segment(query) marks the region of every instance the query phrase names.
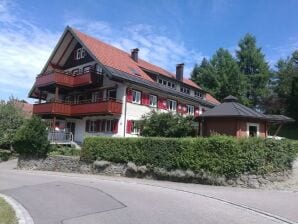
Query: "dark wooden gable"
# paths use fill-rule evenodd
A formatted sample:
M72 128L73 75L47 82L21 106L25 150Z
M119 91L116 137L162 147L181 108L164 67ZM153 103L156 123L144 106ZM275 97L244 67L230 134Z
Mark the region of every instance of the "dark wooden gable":
M79 43L77 43L74 49L67 60L63 67L63 69L66 69L77 66L93 61L92 57L87 53L86 48L85 51L85 57L78 60L76 60L76 55L77 49L82 48L81 44Z

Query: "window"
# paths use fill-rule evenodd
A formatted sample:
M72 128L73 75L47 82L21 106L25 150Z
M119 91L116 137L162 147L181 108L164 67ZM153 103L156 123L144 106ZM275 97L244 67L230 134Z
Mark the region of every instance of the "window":
M103 92L101 91L97 92L93 92L92 95L92 102L98 102L103 99Z
M132 127L131 132L133 134L140 134L140 129L137 121L132 121L132 124L131 129Z
M250 137L258 137L259 135L259 124L255 123L247 123L247 136Z
M157 96L153 95L149 95L149 105L152 107L157 107Z
M188 94L190 94L190 89L185 87L180 87L180 92Z
M92 120L86 120L86 132L96 132L96 121Z
M132 102L135 103L140 104L141 102L141 92L140 91L132 90L132 98L133 96Z
M176 86L175 83L174 83L170 81L168 81L164 79L158 78L158 83L163 85L169 88L171 88L175 89Z
M86 56L86 52L84 48L78 48L75 52L75 59L78 60L84 58Z
M177 103L176 101L172 100L168 100L167 102L167 106L168 110L172 111L176 111Z
M190 105L187 105L187 114L190 115L194 115L194 106Z
M196 97L202 98L202 93L199 91L195 91L194 94Z
M108 99L113 99L114 101L117 97L117 93L116 89L109 89L107 92Z

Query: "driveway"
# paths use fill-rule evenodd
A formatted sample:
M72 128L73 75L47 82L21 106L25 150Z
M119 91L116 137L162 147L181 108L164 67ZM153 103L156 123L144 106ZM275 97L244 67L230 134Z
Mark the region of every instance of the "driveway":
M11 161L0 164L0 193L10 196L23 205L31 215L36 224L54 224L58 223L69 224L98 224L102 223L117 224L128 224L132 223L141 224L153 223L176 224L235 223L298 223L298 192L294 190L258 190L190 184L176 183L171 182L92 175L73 174L53 172L14 170L16 162Z

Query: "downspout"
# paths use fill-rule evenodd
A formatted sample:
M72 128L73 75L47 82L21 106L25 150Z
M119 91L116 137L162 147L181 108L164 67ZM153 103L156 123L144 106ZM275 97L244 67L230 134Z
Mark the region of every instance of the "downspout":
M126 121L127 107L127 93L126 95L127 91L127 86L125 90L124 105L124 130L123 128L124 131L123 136L126 137Z

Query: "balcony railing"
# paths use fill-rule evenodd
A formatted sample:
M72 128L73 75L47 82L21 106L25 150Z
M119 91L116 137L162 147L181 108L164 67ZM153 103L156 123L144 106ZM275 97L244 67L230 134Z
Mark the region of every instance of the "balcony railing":
M101 74L90 69L84 73L74 74L69 73L59 70L53 70L49 72L39 75L36 78L36 86L39 87L44 87L50 85L55 84L68 87L75 87L88 85L93 84L99 84L101 81Z
M89 115L112 114L122 114L122 102L118 100L112 99L105 99L107 100L102 100L94 102L88 101L90 100L77 103L63 102L50 102L38 104L33 104L33 114L44 115L49 115L72 116L85 116Z

